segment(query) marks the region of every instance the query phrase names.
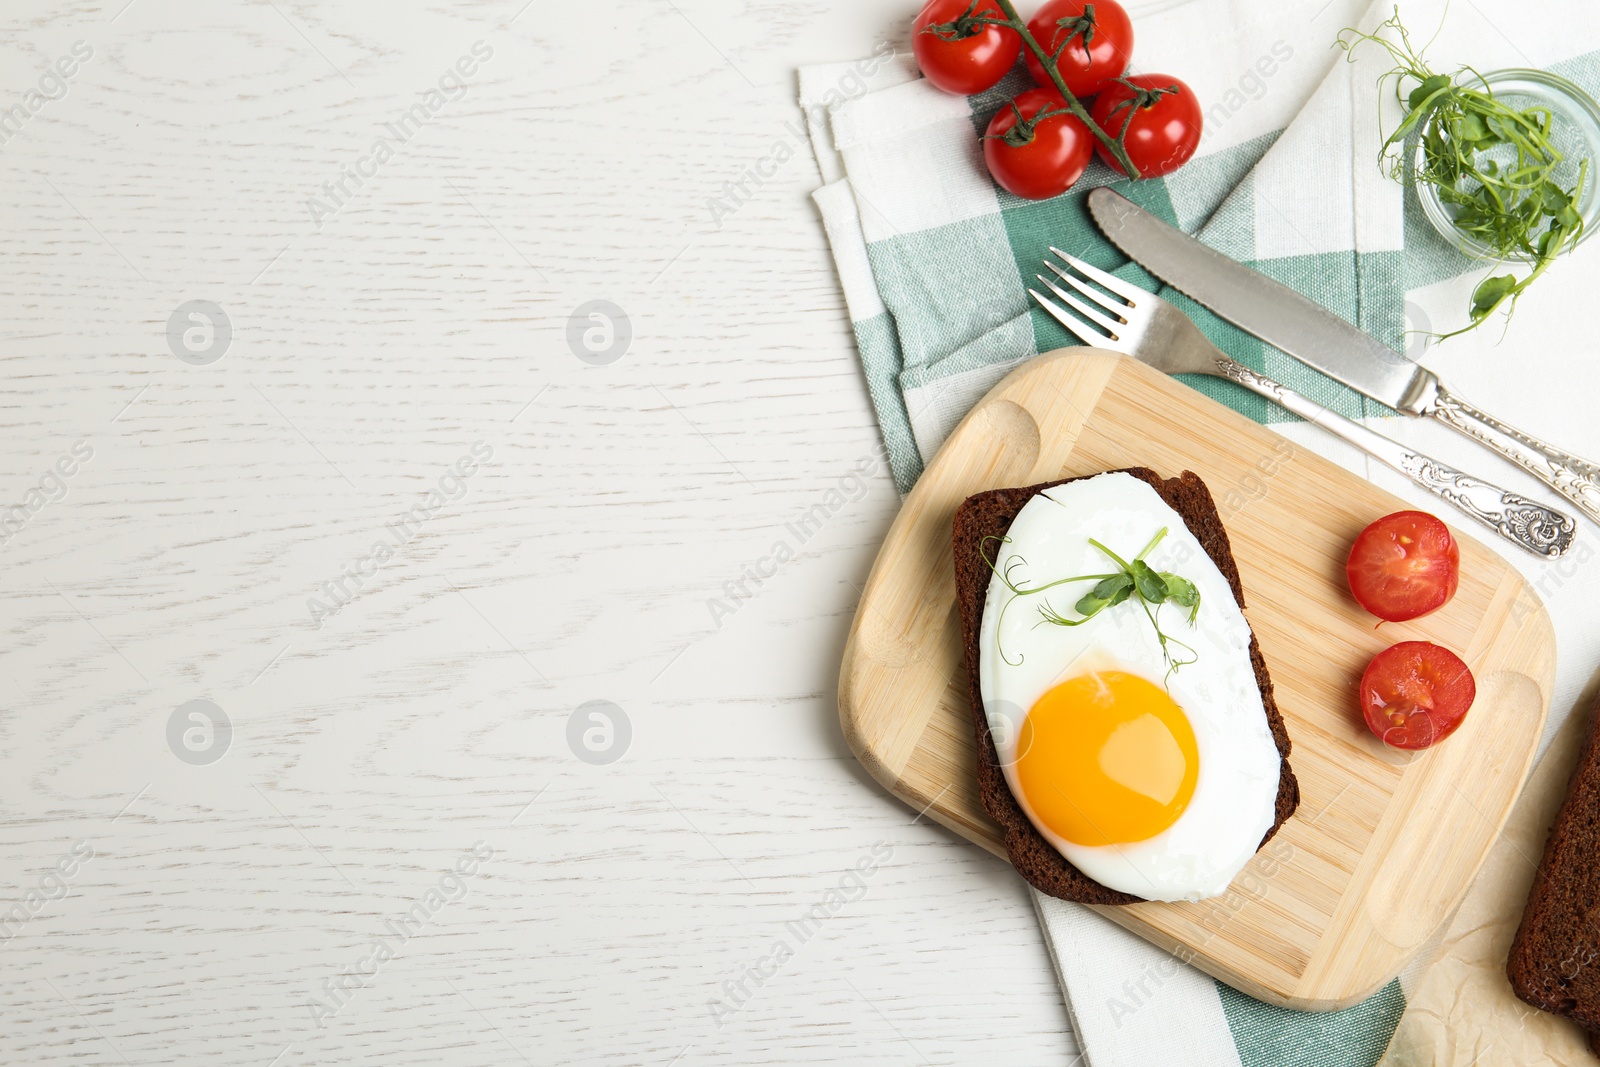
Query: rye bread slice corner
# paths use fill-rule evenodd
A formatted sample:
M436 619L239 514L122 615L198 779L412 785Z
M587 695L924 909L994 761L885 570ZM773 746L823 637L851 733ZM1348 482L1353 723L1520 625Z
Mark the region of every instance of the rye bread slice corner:
M980 696L978 646L983 609L991 573L981 551L986 537L1005 535L1022 507L1039 492L1077 479L1065 479L1022 488L994 490L969 497L955 511L953 531L957 602L962 625L973 725L977 740L979 792L986 811L1003 827L1010 862L1031 886L1050 896L1087 904L1116 905L1140 902L1143 898L1108 888L1084 875L1043 838L1024 813L1005 783ZM1242 609L1244 602L1242 584L1226 533L1210 492L1198 476L1187 470L1178 478L1164 480L1149 468L1133 468L1122 471L1146 482L1177 512L1225 577ZM1282 760L1275 821L1261 842L1264 846L1296 809L1299 802L1299 787L1288 760L1291 744L1274 698L1272 682L1256 639L1252 633L1250 654L1270 728Z
M1553 822L1523 915L1509 951L1506 970L1513 990L1520 999L1541 1010L1572 1019L1592 1031L1600 1029L1600 865L1594 856L1600 839L1600 712L1598 708L1591 720L1563 802ZM1594 1034L1590 1035L1590 1048L1600 1054Z

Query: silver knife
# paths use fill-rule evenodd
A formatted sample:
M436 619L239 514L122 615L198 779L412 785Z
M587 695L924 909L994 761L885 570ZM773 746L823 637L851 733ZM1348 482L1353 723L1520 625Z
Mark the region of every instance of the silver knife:
M1109 240L1146 270L1232 324L1345 385L1404 414L1433 417L1524 468L1563 495L1596 522L1600 522L1600 466L1556 448L1479 410L1454 393L1432 372L1371 337L1298 292L1201 243L1106 187L1091 191L1086 200L1093 218Z

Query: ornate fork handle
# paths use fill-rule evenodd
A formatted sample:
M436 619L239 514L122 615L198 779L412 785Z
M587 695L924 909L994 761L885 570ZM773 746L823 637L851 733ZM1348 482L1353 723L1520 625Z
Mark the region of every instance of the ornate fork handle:
M1217 376L1232 380L1330 432L1368 453L1406 476L1416 484L1440 496L1503 537L1540 557L1556 558L1568 550L1575 536L1575 520L1570 516L1456 470L1327 409L1266 376L1224 357L1215 360Z
M1559 492L1595 521L1600 522L1600 467L1586 460L1560 450L1481 411L1450 391L1441 383L1437 387L1434 403L1423 413L1433 416L1459 432L1486 445L1501 455L1522 467Z

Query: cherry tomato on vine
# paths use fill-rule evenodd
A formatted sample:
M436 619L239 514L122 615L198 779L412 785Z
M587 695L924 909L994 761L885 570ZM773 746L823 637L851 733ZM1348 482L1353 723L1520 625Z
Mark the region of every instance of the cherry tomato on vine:
M1082 174L1092 157L1094 137L1087 125L1068 111L1064 99L1054 90L1038 88L1024 91L992 117L983 140L984 157L990 173L1000 185L1018 197L1044 200L1066 191Z
M1095 94L1127 70L1133 50L1133 28L1127 12L1116 0L1049 0L1028 22L1029 31L1043 48L1057 58L1058 70L1070 92L1081 99ZM1024 59L1035 80L1042 86L1054 86L1043 66L1030 50L1024 50Z
M1475 680L1466 664L1451 651L1426 641L1407 641L1392 646L1376 655L1364 672L1359 688L1361 709L1369 730L1387 744L1400 749L1424 749L1450 735L1459 727L1476 696Z
M1014 65L1022 45L1021 36L1012 28L977 22L980 17L1005 18L993 0L931 0L914 19L912 40L914 56L924 76L937 87L948 92L969 95L991 89Z
M1451 599L1458 589L1460 558L1458 546L1445 523L1433 515L1418 511L1401 511L1372 522L1356 539L1347 560L1347 575L1352 594L1362 607L1382 620L1397 622L1418 618L1440 608Z
M1095 122L1113 139L1120 138L1126 128L1125 150L1141 178L1159 177L1175 171L1192 157L1201 140L1202 118L1200 106L1192 90L1181 80L1166 75L1150 74L1123 78L1105 87L1095 100L1091 113ZM1121 174L1122 168L1104 146L1099 146L1101 160Z

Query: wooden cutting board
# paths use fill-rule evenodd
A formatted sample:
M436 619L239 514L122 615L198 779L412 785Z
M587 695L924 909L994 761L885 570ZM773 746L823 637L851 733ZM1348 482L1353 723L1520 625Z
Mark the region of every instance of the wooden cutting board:
M955 600L950 527L956 506L970 494L1136 465L1170 476L1192 469L1209 485L1230 535L1245 589L1246 611L1268 663L1293 745L1291 762L1303 791L1299 810L1221 899L1100 908L1104 915L1255 998L1303 1010L1334 1010L1360 1001L1391 980L1441 926L1459 903L1503 825L1528 773L1547 714L1555 665L1554 629L1536 593L1504 559L1457 528L1453 509L1439 505L1461 544L1461 588L1447 607L1424 619L1377 628L1348 594L1343 563L1363 526L1408 504L1163 374L1114 353L1075 347L1035 358L1008 376L961 423L921 477L892 527L866 585L845 650L838 693L843 731L860 761L891 792L952 830L1002 856L1004 843L977 796L974 740ZM1364 727L1353 697L1363 667L1384 646L1407 639L1432 639L1464 656L1479 683L1476 703L1458 733L1432 750L1408 754L1382 746Z

